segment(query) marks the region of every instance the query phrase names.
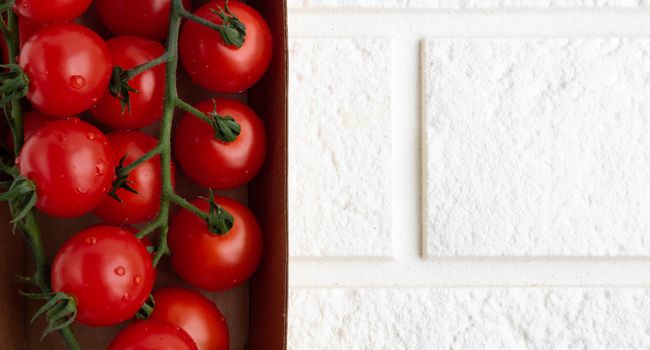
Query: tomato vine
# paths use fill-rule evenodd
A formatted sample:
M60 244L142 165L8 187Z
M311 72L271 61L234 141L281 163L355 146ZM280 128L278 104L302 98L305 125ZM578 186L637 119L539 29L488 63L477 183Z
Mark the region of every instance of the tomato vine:
M215 203L211 193L210 199L210 210L206 213L176 193L173 186L171 166L172 162L171 145L173 117L177 109L191 113L212 125L218 138L225 142L233 142L239 134L240 127L230 116L221 116L216 113L205 114L181 99L177 90L177 72L179 59L178 44L181 21L185 19L196 22L219 32L226 43L239 48L245 40L246 28L230 11L227 4L222 8L213 10L222 20L222 24L217 24L195 15L185 9L181 0L172 0L168 34L165 53L159 57L129 70L115 67L110 88L111 93L118 98L128 107L130 93L138 93L128 86L128 80L160 64L166 64L165 90L159 142L157 146L143 156L127 166L116 168L117 179L124 178L141 164L156 156L160 156L162 187L159 215L136 235L140 239L158 230L159 240L153 258L154 267L158 264L163 256L169 252L168 241L170 205L175 204L200 217L207 222L209 230L219 235L228 232L234 224L233 216ZM66 300L67 295L53 294L49 279L49 267L46 260L39 226L32 206L25 207L24 196L7 196L14 223L26 239L35 260L35 271L32 276L20 278L25 282L33 283L39 290L38 294L24 294L29 297L48 300L38 314L45 313L48 317L49 326L45 333L57 330L62 336L68 350L80 349L70 327L75 313L68 305L74 305L74 300L66 304L65 314L57 312L57 301ZM0 92L5 103L3 107L12 133L15 157L19 156L24 140L23 113L20 100L26 95L27 79L16 63L19 52L17 17L12 10L13 0L0 1L0 11L4 16L4 20L0 20L0 28L7 45L8 64L1 66L5 71L0 77ZM20 176L15 166L2 163L0 170L14 177L14 184Z

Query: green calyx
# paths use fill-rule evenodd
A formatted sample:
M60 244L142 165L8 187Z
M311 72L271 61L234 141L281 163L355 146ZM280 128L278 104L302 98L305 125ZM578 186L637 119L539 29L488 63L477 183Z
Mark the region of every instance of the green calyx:
M134 194L138 194L137 190L131 187L132 181L128 180L129 173L125 171L125 167L124 163L128 155L129 154L125 154L120 160L117 168L116 169L116 178L113 183L111 191L109 192L109 196L121 203L124 203L121 199L117 194L117 190L123 189Z
M150 294L148 298L137 313L136 312L136 317L141 320L146 320L150 318L155 308L155 301L153 295Z
M213 100L213 111L209 114L211 126L213 127L215 134L215 138L221 141L228 143L235 141L241 133L241 126L235 121L233 117L229 116L222 116L217 113L216 101Z
M26 96L29 90L29 79L25 73L18 64L13 63L11 64L0 64L0 69L4 70L0 75L0 93L2 97L0 99L0 106L6 109L11 102L22 98Z
M121 113L123 116L128 110L129 112L131 107L130 102L130 93L138 93L138 91L129 85L129 80L130 80L128 72L118 66L113 68L109 89L112 96L119 100L122 108Z
M45 315L49 326L43 331L41 340L49 334L70 326L75 321L77 313L77 303L74 297L63 292L38 294L33 294L21 292L22 295L28 298L38 300L48 300L36 313L32 318L30 322L33 323L36 319L42 315Z
M223 9L219 5L217 10L211 9L212 12L221 18L222 24L217 28L215 28L220 34L222 38L227 45L231 45L240 48L244 43L246 35L246 25L238 19L230 10L228 4L227 0Z
M5 188L8 184L8 188L4 193L0 194L0 201L8 201L13 214L13 218L12 222L15 230L15 224L16 224L25 218L28 213L33 209L37 201L37 196L35 186L33 182L27 178L19 174L11 183L2 183Z
M202 199L207 200L210 206L208 214L206 220L208 226L208 230L212 233L218 235L223 235L227 234L231 230L234 225L234 217L215 202L214 192L210 189L210 197L206 198L202 197Z

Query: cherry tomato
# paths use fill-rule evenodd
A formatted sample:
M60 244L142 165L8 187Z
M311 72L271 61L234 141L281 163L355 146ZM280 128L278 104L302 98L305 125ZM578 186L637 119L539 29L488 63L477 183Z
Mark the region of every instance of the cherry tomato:
M20 16L35 22L39 22L68 21L80 16L87 10L93 0L17 0L13 7L15 12Z
M24 114L23 118L24 136L24 140L28 139L38 130L49 122L55 120L48 116L37 111L29 111ZM13 151L14 147L13 136L10 130L8 131L6 141L9 149Z
M107 350L197 350L197 346L187 333L177 326L159 321L149 320L135 323L120 332L113 340Z
M168 35L171 0L96 0L97 11L101 21L108 27L110 31L117 35L134 35L158 41L165 39ZM188 10L191 6L191 0L183 0L183 5Z
M262 77L270 64L272 52L272 38L271 33L265 21L259 13L251 7L241 2L229 1L229 8L246 27L246 34L244 44L239 48L225 43L218 31L192 21L188 21L184 24L180 35L179 50L183 65L193 81L209 90L226 93L239 93L251 87ZM225 1L221 0L206 4L193 13L217 24L222 24L221 18L212 11L225 7Z
M48 123L33 134L26 142L17 161L20 172L35 183L38 197L37 208L52 216L67 218L77 217L92 211L102 202L111 187L114 178L116 163L111 148L105 135L91 124L73 118L64 120L55 120Z
M131 193L125 189L120 189L115 193L121 199L121 203L114 198L107 195L100 205L93 211L97 216L110 223L117 224L134 224L153 219L158 214L162 186L160 157L158 156L143 163L128 174L129 185L139 193ZM126 155L123 166L127 166L157 146L158 140L144 133L136 131L113 132L107 136L113 150L114 159L121 159ZM172 165L172 179L174 175L174 169Z
M77 321L88 326L104 326L113 325L133 317L147 299L152 289L154 280L154 270L150 256L143 244L129 231L119 227L103 225L97 225L89 228L75 235L63 245L56 255L52 267L51 279L53 292L64 292L73 296L77 303Z
M90 111L96 119L108 126L119 129L136 129L144 127L158 121L162 115L165 80L165 65L159 65L140 74L129 81L129 85L138 91L130 93L130 109L123 109L118 99L114 97L107 91L104 95ZM114 66L118 66L126 70L155 59L165 53L165 49L160 43L136 37L126 36L111 39L106 43L111 53Z
M207 123L188 113L181 120L177 126L174 141L175 154L179 164L189 178L203 186L216 189L228 189L240 186L250 181L260 170L264 162L266 150L266 138L265 129L262 121L248 106L235 100L223 99L213 99L199 103L196 107L206 113L211 113L216 102L217 112L220 116L231 116L241 127L241 132L235 141L227 143L216 139L212 127Z
M199 288L207 290L222 290L232 288L246 281L256 269L262 253L262 234L256 219L250 210L236 201L219 196L215 201L234 217L234 225L230 231L223 235L218 235L209 231L206 222L194 214L182 209L175 217L169 231L169 245L172 255L172 263L177 273L187 282ZM209 202L200 199L193 202L200 209L207 212L209 208Z
M229 350L229 335L226 320L220 311L214 303L196 291L182 288L173 287L156 291L153 295L155 302L155 308L149 319L177 325L189 334L196 343L198 350Z
M83 26L75 24L53 24L44 28L30 38L24 45L19 58L19 65L26 73L30 81L29 91L27 98L37 110L49 115L59 117L65 117L78 114L90 108L104 93L108 85L112 68L110 53L104 41L93 31Z

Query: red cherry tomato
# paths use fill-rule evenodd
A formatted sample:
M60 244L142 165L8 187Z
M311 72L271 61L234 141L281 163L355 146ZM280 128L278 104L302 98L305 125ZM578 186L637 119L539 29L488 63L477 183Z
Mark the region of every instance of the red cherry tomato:
M127 230L113 226L99 225L87 229L75 235L62 246L54 259L51 276L52 287L55 292L64 292L73 296L77 303L77 321L83 324L93 326L106 326L116 324L133 317L147 299L152 289L154 280L154 270L151 258L144 246L136 237Z
M80 16L87 10L93 0L17 0L13 7L15 12L20 16L35 22L39 22L68 21Z
M100 205L93 211L97 216L110 223L117 224L134 224L152 219L158 214L162 186L160 157L157 156L141 164L128 175L129 185L139 193L136 194L120 188L116 193L122 201L121 203L112 197L107 195ZM119 160L126 155L124 166L127 166L157 146L158 140L144 133L136 131L113 132L107 135L113 151L114 158ZM174 170L172 166L172 179L174 176Z
M71 119L51 121L34 133L26 142L17 161L20 172L35 183L38 197L37 208L49 215L66 218L77 217L92 211L102 202L111 187L114 178L115 160L106 135L90 124L73 118Z
M272 52L272 38L271 33L265 21L259 13L251 7L241 2L229 1L229 8L246 27L246 34L244 44L239 48L226 44L219 33L215 30L189 20L184 24L180 35L179 50L183 65L193 81L209 90L226 93L239 93L251 87L262 77L270 64ZM222 24L221 18L211 11L225 6L225 1L221 0L206 4L193 13L217 24Z
M215 138L213 128L205 122L190 114L185 114L177 126L174 141L175 155L182 169L189 178L203 186L216 189L228 189L240 186L250 181L260 170L264 162L266 150L266 138L265 129L262 121L248 106L235 100L223 99L213 99L199 103L196 107L206 113L212 113L215 101L218 114L222 116L232 116L241 127L241 133L234 142L226 143Z
M120 101L114 97L107 91L104 95L90 111L96 119L108 126L119 129L136 129L144 127L157 121L161 118L165 83L165 65L160 65L138 75L129 81L129 85L138 91L129 94L130 98L130 108L125 110L121 106ZM119 66L125 70L150 61L162 55L166 51L160 43L136 37L129 37L112 38L106 43L112 55L113 66Z
M177 325L189 334L196 343L199 350L229 350L229 335L226 320L220 311L214 303L199 293L188 289L180 288L167 288L156 291L153 295L155 302L155 308L149 319Z
M78 114L90 108L104 93L108 85L112 68L110 53L104 41L93 31L83 26L75 24L53 24L44 28L30 38L25 44L19 58L20 67L25 71L30 81L29 92L27 97L36 109L48 115L59 117L65 117Z
M134 35L158 41L165 39L168 35L171 0L96 0L97 11L101 21L108 27L110 31L116 35ZM183 4L186 10L191 7L191 0L183 0Z
M175 217L169 231L169 246L172 253L172 263L177 273L187 282L199 288L207 290L222 290L232 288L246 281L256 269L262 253L262 234L256 219L250 210L236 201L219 196L215 201L234 217L234 225L230 231L222 236L212 233L208 230L207 223L199 217L185 210L181 210ZM210 204L204 200L197 200L192 203L207 213Z
M51 121L55 120L46 115L41 113L37 111L30 111L25 113L23 117L24 133L24 140L28 139L37 131L42 127ZM7 132L7 137L6 141L9 149L13 151L14 147L13 138L11 131Z
M116 336L108 347L108 350L197 350L197 346L187 333L177 326L157 321L148 320L133 324L125 329Z

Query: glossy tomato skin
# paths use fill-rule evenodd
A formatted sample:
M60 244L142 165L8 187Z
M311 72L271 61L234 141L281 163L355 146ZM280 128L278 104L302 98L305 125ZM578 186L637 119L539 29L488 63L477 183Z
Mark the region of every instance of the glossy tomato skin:
M81 25L64 23L48 25L32 36L24 45L18 61L19 65L26 73L30 80L29 91L27 97L36 109L46 114L57 117L66 117L78 114L90 108L103 95L107 88L112 70L112 63L109 50L105 43L95 32Z
M241 2L229 1L229 9L246 25L246 35L244 45L239 48L230 45L226 45L218 32L214 30L192 21L188 21L184 24L180 35L179 48L183 66L194 82L212 91L226 93L239 93L251 87L262 77L271 62L272 50L272 36L267 24L260 14L253 8ZM224 7L225 1L221 0L206 4L193 13L218 24L222 23L221 18L210 10Z
M158 214L162 186L160 157L157 156L141 164L128 175L130 186L138 192L137 194L121 189L116 192L122 203L107 195L100 205L93 211L97 216L110 223L117 224L134 224L153 219ZM110 132L107 136L113 151L114 158L119 160L126 155L124 166L129 165L152 149L156 147L158 141L150 135L137 131ZM174 177L175 169L172 165L172 180Z
M17 0L14 5L14 11L21 17L28 19L32 21L41 23L57 21L68 21L80 16L87 10L93 0Z
M133 35L159 41L164 39L168 36L171 0L96 0L97 11L101 21L108 27L110 31L116 35ZM191 9L191 0L183 0L184 9Z
M245 282L257 268L262 252L262 234L256 219L250 210L236 201L225 197L218 197L215 201L234 217L234 226L229 232L221 236L211 233L208 229L206 222L197 216L185 210L181 210L175 217L169 230L169 245L172 255L172 262L176 272L188 283L201 289L214 291L232 288ZM207 213L210 204L204 200L200 199L192 203Z
M229 335L226 321L223 315L214 303L196 291L177 287L172 287L156 291L153 295L156 305L150 319L168 323L176 325L188 333L196 343L198 350L229 350Z
M108 350L197 350L197 346L186 332L174 325L158 321L148 320L147 321L137 322L131 325L118 334L109 345Z
M116 163L108 140L104 134L95 127L76 118L51 121L42 127L29 138L22 149L17 161L20 173L34 182L38 197L37 208L47 214L55 217L72 218L91 212L100 204L110 189L114 179Z
M154 280L154 270L151 258L143 244L128 230L116 226L98 225L89 228L75 235L60 248L53 262L51 276L53 292L66 292L73 296L77 302L77 322L91 326L104 326L113 325L133 317L148 297L152 289Z
M24 114L23 118L24 136L24 140L29 139L35 132L48 123L56 119L54 119L44 114L37 111L29 111ZM10 150L13 151L14 147L13 140L13 136L10 130L8 130L6 142Z
M97 120L110 127L118 129L138 129L149 125L159 120L162 116L165 81L165 65L160 65L138 75L129 82L130 86L139 92L130 93L130 109L123 110L119 100L114 97L107 91L90 111ZM165 53L165 49L160 43L132 36L125 36L111 39L106 43L111 53L113 65L118 66L126 70L155 59Z
M207 114L213 111L213 101L216 102L218 114L222 116L232 116L241 127L241 133L234 142L226 143L216 139L212 127L205 122L190 114L185 114L177 126L174 141L175 156L180 166L189 178L205 187L216 189L230 189L246 184L259 172L263 165L266 152L267 142L264 124L254 111L244 104L235 100L225 99L212 99L199 103L196 107Z

